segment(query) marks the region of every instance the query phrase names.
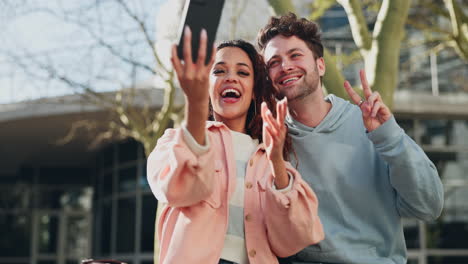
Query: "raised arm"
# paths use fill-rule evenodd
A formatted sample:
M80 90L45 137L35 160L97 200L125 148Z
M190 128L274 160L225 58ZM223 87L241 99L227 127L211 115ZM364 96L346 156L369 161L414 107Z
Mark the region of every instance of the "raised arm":
M396 190L397 197L396 206L401 216L412 217L427 221L436 219L441 213L443 206L444 197L442 184L436 168L423 151L397 124L394 117L389 109L382 100L378 92L372 92L367 82L365 72L361 70L360 75L365 98L363 100L352 88L347 81L345 84L345 88L351 98L361 109L364 124L368 132L368 137L373 143L380 156L388 163L391 186Z
M184 29L184 43L183 52L184 60L182 63L177 54L177 47L173 44L172 51L172 55L171 60L179 81L181 87L184 92L185 98L185 124L188 131L200 145L205 145L205 123L208 116L209 94L209 77L210 71L214 62L216 51L214 47L210 62L205 65L207 38L206 29L201 31L199 48L197 61L193 62L192 58L191 43L191 32L189 26Z
M147 175L151 188L158 200L166 203L170 206L179 207L193 205L206 198L213 192L214 180L213 150L209 148L209 140L206 133L205 123L208 117L209 83L209 75L214 59L214 48L210 63L205 64L207 37L206 31L202 29L197 61L193 63L191 48L191 30L186 26L184 33L183 63L177 56L176 46L172 46L172 63L181 87L184 92L186 104L185 108L186 112L183 128L177 130L171 129L166 131L162 138L158 140L156 147L148 158Z
M264 190L262 197L264 201L263 212L265 215L265 220L269 242L274 253L280 257L286 257L294 254L309 245L317 243L324 238L324 233L323 228L318 216L318 204L317 197L307 183L302 180L298 172L288 163L284 162L283 151L284 142L287 131L284 122L287 110L287 102L285 98L277 104L277 116L275 119L271 112L267 107L265 103L262 104L262 117L264 121L263 134L267 157L272 175L266 178L266 183L263 184Z

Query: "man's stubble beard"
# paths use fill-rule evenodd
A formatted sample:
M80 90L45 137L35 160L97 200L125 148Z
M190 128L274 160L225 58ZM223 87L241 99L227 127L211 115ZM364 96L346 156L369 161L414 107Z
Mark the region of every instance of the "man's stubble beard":
M313 71L309 73L305 73L302 77L301 83L297 84L297 87L293 88L287 88L282 91L280 90L279 94L282 98L286 96L289 102L300 101L306 98L310 95L314 93L319 89L320 77L316 67L315 67Z

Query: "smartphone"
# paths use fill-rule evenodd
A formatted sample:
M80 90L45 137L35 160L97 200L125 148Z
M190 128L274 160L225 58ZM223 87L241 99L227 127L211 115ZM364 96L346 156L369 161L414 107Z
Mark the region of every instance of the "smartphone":
M192 32L192 58L194 62L196 62L198 54L199 47L200 33L203 27L207 32L208 39L207 44L207 48L205 64L209 62L213 45L220 20L225 0L186 0L182 16L181 24L178 34L179 43L177 49L179 58L183 60L183 35L185 26L188 25Z

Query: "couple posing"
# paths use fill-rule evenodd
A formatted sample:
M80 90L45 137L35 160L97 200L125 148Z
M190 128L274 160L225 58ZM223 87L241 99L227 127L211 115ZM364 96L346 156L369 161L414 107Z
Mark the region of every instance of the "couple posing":
M273 18L258 34L259 54L251 44L240 40L221 43L213 52L212 60L205 66L207 32L201 32L200 48L197 61L192 62L190 49L191 31L186 29L184 35L184 63L177 57L176 46L172 50L172 62L186 99L185 121L181 129L168 129L148 159L148 181L158 201L167 203L157 226L160 245L159 263L193 263L197 264L236 263L266 264L277 263L406 263L406 250L401 217L411 217L423 220L433 220L441 214L443 200L443 189L436 168L419 147L401 129L377 92L372 92L362 70L361 76L364 98L357 94L346 81L344 86L353 103L333 95L323 96L321 77L326 71L318 25L312 22L290 14Z

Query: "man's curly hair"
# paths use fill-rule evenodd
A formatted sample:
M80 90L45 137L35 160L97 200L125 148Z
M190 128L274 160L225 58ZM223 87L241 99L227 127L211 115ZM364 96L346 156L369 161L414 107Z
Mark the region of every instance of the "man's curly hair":
M260 30L257 36L257 43L262 53L269 41L278 35L281 35L287 37L296 36L305 42L314 55L315 59L323 57L323 46L321 42L320 30L317 24L304 18L298 18L295 14L290 12L288 14L276 17L271 17L267 25Z

